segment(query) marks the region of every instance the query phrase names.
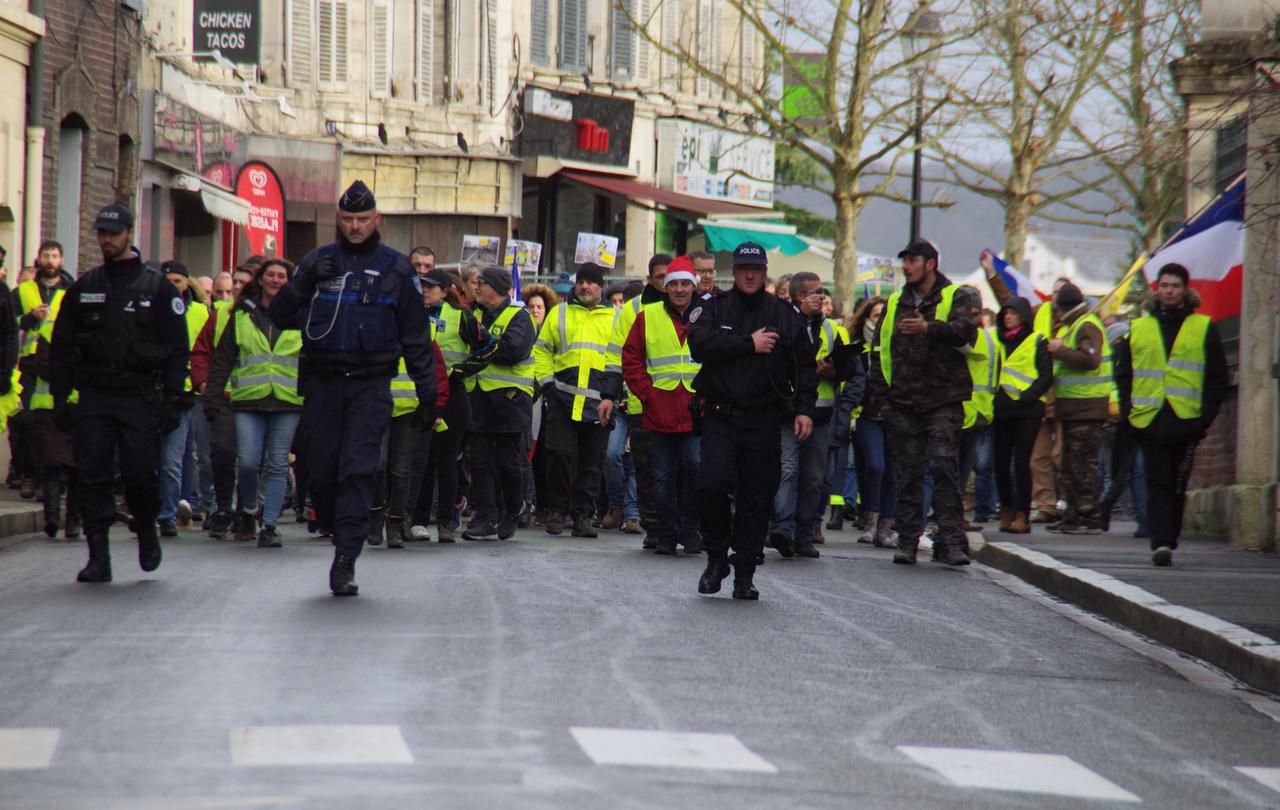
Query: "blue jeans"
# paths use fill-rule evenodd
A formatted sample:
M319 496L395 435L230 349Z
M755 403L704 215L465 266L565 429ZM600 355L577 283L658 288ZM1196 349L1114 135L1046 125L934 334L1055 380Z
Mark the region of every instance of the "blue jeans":
M184 465L182 494L193 506L207 513L211 513L217 510L214 488L211 457L210 430L203 408L198 406L191 411L191 429L188 437L187 460Z
M876 512L883 518L895 518L896 506L893 469L885 429L882 422L861 418L856 425L854 437L859 469L860 492L863 512Z
M651 435L650 461L657 509L659 541L671 544L699 537L699 519L697 494L696 490L700 464L700 439L691 433L665 433L653 431Z
M837 470L837 481L841 482L841 488L846 509L852 510L857 506L859 494L859 482L857 472L857 457L851 437L850 443L843 450L844 465L843 470Z
M640 519L636 479L633 462L627 450L627 441L629 434L629 426L626 418L616 418L609 436L604 469L609 508L623 508L623 520Z
M160 509L156 520L163 522L176 521L177 510L182 488L182 478L188 435L191 424L191 409L187 409L182 412L178 426L161 439L160 492Z
M262 526L275 526L281 514L287 483L290 446L301 415L297 412L263 412L235 411L237 446L238 490L240 510L251 513L257 511L260 468L264 485Z
M960 480L962 489L966 484L970 473L976 473L975 486L975 517L986 518L997 513L994 479L993 441L994 435L992 428L988 426L983 428L972 428L963 432L961 444L960 471Z
M814 530L824 511L824 501L827 493L826 484L827 459L829 443L829 419L814 424L812 435L802 443L795 437L793 425L789 423L780 426L781 446L781 477L773 505L773 531L799 541L812 540Z

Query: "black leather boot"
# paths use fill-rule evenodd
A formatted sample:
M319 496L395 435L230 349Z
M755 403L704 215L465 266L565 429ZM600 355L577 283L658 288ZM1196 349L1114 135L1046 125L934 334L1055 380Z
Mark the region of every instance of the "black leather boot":
M84 583L102 583L111 582L112 578L109 551L109 542L107 534L90 535L87 541L89 552L89 560L85 567L78 573L77 581Z
M60 521L62 509L63 491L63 483L55 476L51 475L46 478L44 489L43 510L44 518L44 530L48 538L53 539L57 536L60 526Z
M145 572L152 572L160 566L162 554L157 528L154 520L147 520L140 525L138 532L139 554L139 566Z
M336 552L329 575L331 592L336 596L354 596L358 594L358 586L354 579L354 557Z
M385 535L388 548L401 549L405 548L403 532L403 517L388 517L386 521L386 528Z
M386 513L384 508L375 508L370 511L369 518L369 528L367 536L367 543L371 546L378 546L383 544Z
M717 552L708 551L709 560L706 567L700 578L698 585L698 592L702 594L714 594L720 591L722 582L732 571L726 555L723 551Z
M830 515L825 527L828 531L839 531L843 529L844 521L844 509L842 505L830 505Z
M747 600L759 600L759 593L753 584L753 577L756 566L753 562L736 561L734 565L735 579L732 597L736 599Z

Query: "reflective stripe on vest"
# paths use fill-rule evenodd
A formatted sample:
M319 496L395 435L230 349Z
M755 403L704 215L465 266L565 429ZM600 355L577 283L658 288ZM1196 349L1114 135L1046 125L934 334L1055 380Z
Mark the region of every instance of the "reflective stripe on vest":
M476 376L477 386L480 390L488 392L509 388L513 388L523 391L532 397L534 392L534 362L531 355L512 366L491 364L483 368ZM518 311L523 309L508 303L488 328L489 334L498 340Z
M55 288L49 304L49 313L36 329L29 330L25 333L20 356L29 356L36 352L39 338L43 337L46 342L51 342L54 326L65 292L62 288ZM23 315L43 305L39 282L35 280L28 280L19 285L19 298Z
M620 373L621 369L621 355L626 341L639 313L645 305L642 300L643 292L625 303L615 319L606 357L606 369ZM640 415L643 411L643 405L638 397L626 390L626 412L630 415Z
M964 429L969 429L977 423L978 417L982 417L988 425L994 419L994 398L999 372L999 352L992 329L979 329L975 345L968 350L966 358L968 368L971 378L973 391L970 397L964 404Z
M1008 354L1002 343L1000 347L1001 367L998 379L1000 388L1014 401L1018 401L1020 394L1030 388L1036 381L1038 374L1036 365L1037 347L1047 341L1043 335L1033 331L1031 335L1022 341L1012 354Z
M1113 371L1110 345L1106 338L1106 331L1100 319L1092 313L1086 313L1070 325L1063 340L1065 346L1072 349L1077 348L1081 329L1087 323L1093 325L1102 337L1102 357L1099 367L1093 370L1082 370L1069 368L1059 361L1055 362L1054 373L1054 392L1057 399L1084 399L1108 397L1111 391Z
M1130 346L1133 368L1133 385L1129 421L1134 427L1144 428L1150 425L1166 401L1179 419L1196 419L1202 414L1202 397L1206 359L1205 344L1211 319L1206 315L1190 314L1184 320L1174 341L1172 353L1167 358L1159 320L1151 316L1139 318L1131 323Z
M298 391L298 361L302 346L301 330L282 330L273 349L264 333L255 325L247 312L237 310L235 335L238 348L237 364L231 375L231 403L253 401L270 396L288 404L301 405L303 400Z
M436 343L440 348L448 371L452 371L453 367L467 358L470 353L469 347L460 336L463 312L446 301L441 304L439 316L434 321Z
M192 300L187 306L185 316L188 335L189 351L193 349L200 333L209 319L210 315L208 306ZM184 383L184 390L189 391L193 390L190 374L191 366L188 362L187 376Z
M817 361L829 357L835 346L836 330L829 318L824 318L821 324L822 329L819 348L816 357ZM828 408L834 407L836 395L836 384L833 380L819 377L815 407Z
M397 375L391 379L390 388L393 409L392 416L398 417L410 414L416 411L419 406L419 400L414 382L407 371L407 366L402 356L399 361Z
M882 321L884 325L881 329L881 344L879 348L879 358L882 375L887 384L892 385L892 365L891 346L896 325L896 309L903 293L899 291L890 296ZM949 284L941 290L941 299L936 308L933 320L944 322L948 320L955 294L958 289L957 285Z
M606 370L609 344L617 318L617 311L606 305L589 307L562 302L549 313L535 346L536 377L538 385L553 383L557 390L571 396L570 415L574 421L583 421L588 400L600 400L599 382Z
M666 312L664 302L653 302L643 307L645 315L645 355L646 367L654 388L672 392L682 385L690 392L694 390L693 381L700 368L700 364L692 360L687 341L682 345L672 317Z

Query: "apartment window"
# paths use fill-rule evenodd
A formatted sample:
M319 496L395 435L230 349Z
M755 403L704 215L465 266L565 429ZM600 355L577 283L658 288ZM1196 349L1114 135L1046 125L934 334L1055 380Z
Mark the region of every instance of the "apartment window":
M1247 118L1242 116L1227 124L1217 131L1215 149L1215 187L1217 192L1221 192L1245 169L1247 157Z
M290 87L309 87L315 82L316 24L316 0L289 0L287 8L289 39L287 53L287 77Z
M560 8L559 67L565 70L581 72L588 70L587 51L587 13L586 0L560 0Z
M530 50L530 58L533 64L541 66L548 66L552 63L550 58L551 0L531 0L532 24Z
M484 34L485 42L483 71L484 75L484 85L488 103L492 112L499 93L498 80L498 69L497 0L485 0Z
M82 203L82 187L85 141L88 134L88 129L83 119L76 115L70 115L62 121L59 134L57 185L57 217L55 229L56 239L63 244L65 267L74 269L79 267L80 224Z
M416 97L419 102L430 105L433 101L434 77L434 68L435 4L434 0L417 0L416 63Z
M661 41L663 48L661 67L662 78L667 91L678 91L680 87L681 60L677 54L680 46L681 16L680 2L676 0L665 0L661 7L662 20Z
M349 26L348 0L319 0L318 27L318 81L322 89L339 91L344 89L349 77L349 68L348 64L349 44L348 34Z
M700 96L719 95L718 89L709 78L710 73L721 74L724 66L721 54L722 33L721 28L722 10L716 0L699 0L697 20L697 59L701 68L697 80L697 91Z
M392 38L391 34L392 14L391 0L370 0L369 15L369 45L370 67L369 74L370 94L375 97L387 97L391 95L392 55Z
M612 23L611 29L610 64L611 76L618 79L632 79L637 34L631 22L631 18L635 13L638 3L634 0L616 0L611 6Z
M757 32L752 22L744 16L741 22L740 47L740 86L749 93L755 86L757 75Z

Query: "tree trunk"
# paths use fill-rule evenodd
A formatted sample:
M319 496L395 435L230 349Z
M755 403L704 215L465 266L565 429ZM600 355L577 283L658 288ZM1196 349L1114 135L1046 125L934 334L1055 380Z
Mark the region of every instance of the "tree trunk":
M1004 227L1005 241L1005 252L1003 258L1008 264L1029 276L1022 264L1031 210L1031 205L1028 196L1019 194L1011 194L1006 198Z
M835 283L833 299L846 315L851 311L857 279L856 231L858 219L863 205L862 199L854 197L845 190L851 189L851 180L838 174L834 179L835 192L831 195L835 205L836 223L833 259L833 276Z

